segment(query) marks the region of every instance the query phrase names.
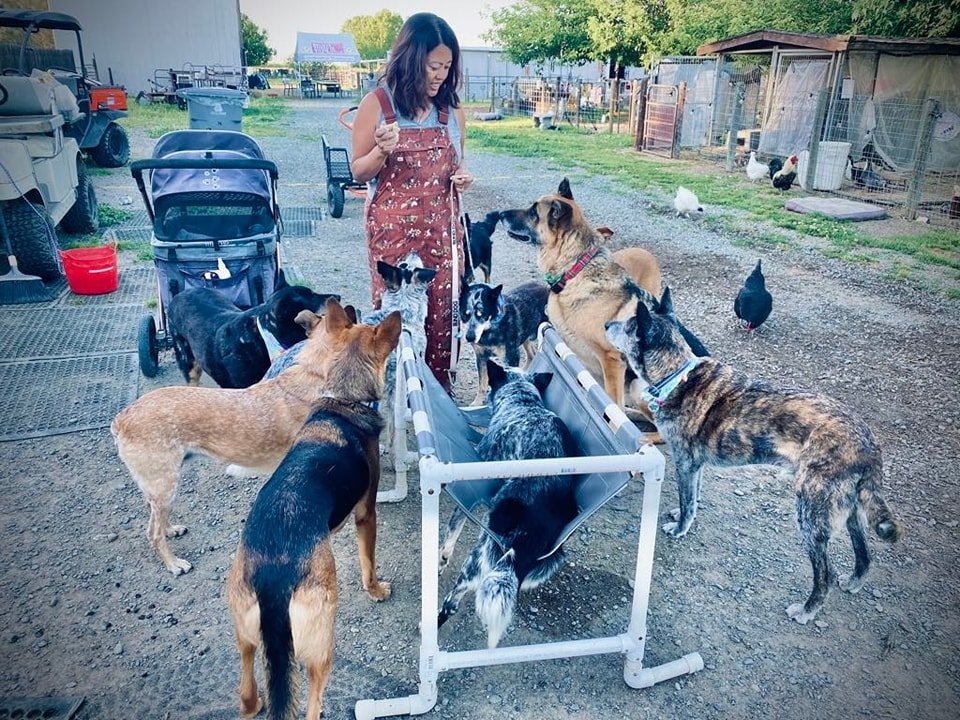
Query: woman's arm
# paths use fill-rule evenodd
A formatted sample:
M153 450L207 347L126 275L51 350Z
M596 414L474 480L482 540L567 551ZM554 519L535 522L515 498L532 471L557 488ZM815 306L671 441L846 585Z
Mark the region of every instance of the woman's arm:
M472 183L474 179L467 167L465 154L466 124L465 113L462 106L454 109L455 115L460 131L460 163L452 177L452 181L457 190L462 192L468 188Z
M352 134L353 141L352 145L353 157L351 168L354 179L359 182L365 182L376 176L385 164L387 157L396 147L399 137L398 131L386 125L377 126L380 113L380 105L374 93L368 93L360 103L354 120Z

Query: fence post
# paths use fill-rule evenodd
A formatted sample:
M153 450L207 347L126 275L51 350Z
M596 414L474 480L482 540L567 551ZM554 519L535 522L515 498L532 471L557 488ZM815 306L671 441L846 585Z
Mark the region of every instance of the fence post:
M581 127L581 109L583 101L583 80L578 78L577 83L576 103L575 120L575 124L578 129Z
M490 112L496 112L496 77L491 75L490 80Z
M935 99L929 98L924 102L920 128L914 151L914 174L910 181L907 201L906 218L911 221L916 219L932 142L932 137L936 122L940 115L939 102Z
M643 143L643 131L646 109L646 99L649 77L647 76L640 80L636 90L635 100L636 104L635 121L634 129L635 137L635 150L642 151Z
M681 139L686 90L687 86L686 81L681 81L677 88L677 100L674 113L674 124L671 148L670 157L675 159L679 157L679 147Z
M614 120L614 115L619 105L619 80L616 76L608 79L610 90L610 99L608 111L608 133L613 134Z
M801 184L808 191L815 190L815 182L819 151L819 147L822 136L824 123L829 102L830 90L824 89L819 92L811 136L809 152L809 157L806 176Z
M733 100L734 104L731 115L731 119L728 131L726 161L726 170L731 173L734 169L734 162L736 154L738 134L741 125L742 117L742 110L745 97L745 84L742 82L738 82L735 87Z

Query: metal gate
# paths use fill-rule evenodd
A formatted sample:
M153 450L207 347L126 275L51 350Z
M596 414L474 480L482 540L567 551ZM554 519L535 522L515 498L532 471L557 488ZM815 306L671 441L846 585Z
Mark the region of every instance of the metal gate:
M685 93L685 83L678 86L664 85L651 85L647 92L640 150L672 158L678 157L677 133L679 122L683 112L683 100Z

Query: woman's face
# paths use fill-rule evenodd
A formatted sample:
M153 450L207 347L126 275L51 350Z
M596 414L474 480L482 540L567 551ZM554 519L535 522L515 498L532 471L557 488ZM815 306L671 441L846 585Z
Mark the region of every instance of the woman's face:
M427 93L429 97L435 97L438 93L441 86L447 77L452 63L453 57L452 52L449 47L441 44L431 51L427 56L426 61Z

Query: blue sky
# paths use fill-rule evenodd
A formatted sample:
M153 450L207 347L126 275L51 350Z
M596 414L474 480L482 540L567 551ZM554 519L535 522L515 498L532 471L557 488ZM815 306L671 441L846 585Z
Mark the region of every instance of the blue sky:
M278 51L275 60L283 60L292 55L294 51L297 32L337 33L346 19L360 15L372 15L385 8L406 17L417 12L433 12L446 20L456 33L461 46L489 46L480 36L490 28L490 15L493 10L514 4L516 0L345 0L340 2L309 0L240 0L240 10L268 32L269 44Z

